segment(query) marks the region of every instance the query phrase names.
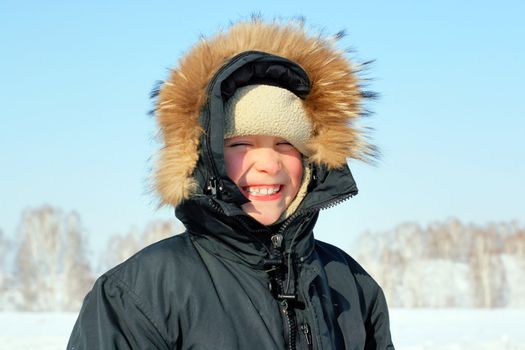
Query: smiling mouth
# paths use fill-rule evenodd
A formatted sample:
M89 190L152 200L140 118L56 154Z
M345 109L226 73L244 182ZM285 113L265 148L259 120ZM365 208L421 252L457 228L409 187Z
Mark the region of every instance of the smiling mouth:
M246 186L242 187L243 191L251 197L263 197L274 196L278 194L279 194L282 189L283 185L258 185L256 186Z

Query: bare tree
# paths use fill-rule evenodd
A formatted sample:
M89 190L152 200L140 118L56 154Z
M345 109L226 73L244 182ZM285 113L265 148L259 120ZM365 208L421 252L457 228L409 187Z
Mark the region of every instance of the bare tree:
M117 265L126 260L139 250L141 245L140 243L141 239L138 230L134 227L124 234L115 234L110 237L107 245L100 258L100 270L104 271Z
M471 274L473 281L473 286L477 292L476 295L478 306L488 308L505 306L506 302L506 277L500 256L502 252L502 239L498 234L494 226L485 229L477 228L472 228L472 242L469 257L469 262L471 269Z
M72 212L65 217L64 224L64 243L65 249L63 253L63 261L64 271L63 269L64 288L65 294L62 307L66 310L79 310L84 296L91 287L94 282L94 278L91 267L87 258L87 242L83 232L81 221L79 216L76 212Z
M503 242L503 248L505 253L513 255L525 259L525 228L520 228L516 222L512 222L512 223L504 228L507 233L504 237Z
M164 221L161 220L150 222L140 234L136 227L132 227L128 232L122 235L118 234L114 235L109 239L107 247L100 259L100 266L104 271L117 265L129 258L144 247L161 240L182 232L183 228L182 224L172 221Z
M7 310L11 309L10 304L12 304L12 291L10 287L12 284L12 278L8 262L8 258L11 248L11 243L4 235L2 230L0 230L0 310Z
M91 286L93 279L89 265L87 261L85 239L78 214L72 213L64 216L60 210L49 206L24 211L19 227L17 256L15 263L15 276L22 303L21 308L26 310L37 311L62 310L78 310L84 295Z
M10 243L8 239L4 237L3 231L0 228L0 293L3 293L2 292L6 286L6 279L9 273L8 272L7 261L7 257L10 247Z
M391 230L377 234L365 233L358 240L358 259L382 286L391 306L404 307L503 307L512 305L519 306L525 305L525 278L523 274L525 263L525 230L519 227L516 222L486 225L482 227L473 225L465 225L456 219L450 219L443 222L432 223L424 229L415 224L402 224Z
M158 220L149 223L145 228L142 235L142 239L141 248L180 233L183 232L184 228L181 223L177 221L172 221Z

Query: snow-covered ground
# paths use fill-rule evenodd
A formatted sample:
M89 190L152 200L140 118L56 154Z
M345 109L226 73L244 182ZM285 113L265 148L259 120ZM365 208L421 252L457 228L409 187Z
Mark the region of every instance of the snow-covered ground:
M4 312L0 314L0 350L48 350L65 349L72 328L76 320L77 314L67 313L22 313Z
M525 309L497 309L493 310L457 309L392 309L391 314L391 325L394 342L397 350L460 350L469 349L492 350L525 350ZM69 335L76 318L76 314L60 313L0 313L0 350L46 350L65 349Z
M391 329L395 347L399 350L463 350L467 349L492 350L525 350L525 309L392 309L391 314Z

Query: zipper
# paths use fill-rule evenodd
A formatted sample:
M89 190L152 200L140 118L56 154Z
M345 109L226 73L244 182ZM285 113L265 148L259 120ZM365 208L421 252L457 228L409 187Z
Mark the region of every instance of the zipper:
M338 197L334 199L325 200L318 205L314 207L309 208L300 210L298 210L291 215L283 224L279 230L278 234L283 234L285 230L296 217L310 213L314 213L316 211L320 210L324 210L338 205L353 197L356 194L353 193Z
M301 330L303 333L304 334L308 350L312 350L313 349L312 336L309 325L306 323L305 323L301 325Z
M211 147L209 140L211 122L210 99L212 90L220 74L227 69L248 55L253 53L257 53L257 51L247 51L236 56L218 70L210 81L206 91L207 100L205 105L207 113L207 118L204 120L206 157L208 162L209 168L212 173L209 179L207 187L215 197L217 194L217 188L222 193L223 188L219 178L219 172L213 159Z
M352 193L344 195L334 198L336 199L329 199L322 202L314 207L298 210L289 217L282 225L278 232L278 234L282 236L287 227L298 217L302 215L306 215L335 206L353 197L356 193ZM292 258L291 254L293 246L297 237L301 230L297 230L292 238L292 240L288 249L289 253L288 255L288 259ZM290 271L288 271L288 276L287 280L285 293L287 293L289 287L290 279ZM290 269L290 261L288 261L288 269Z
M296 350L296 340L298 331L297 322L294 309L289 307L288 299L282 298L279 302L282 313L285 319L284 326L285 324L285 330L284 334L288 336L284 338L288 350ZM279 279L278 284L282 291L282 279Z
M270 260L272 267L267 271L270 275L270 286L275 286L271 290L272 294L278 301L283 320L285 343L288 350L296 350L296 340L297 328L294 309L289 307L288 301L296 299L294 295L286 295L284 291L284 271L285 262L283 258L282 246L283 238L281 234L278 233L271 236L270 238L272 245L271 255L273 259Z
M279 292L278 299L280 299L281 309L286 320L285 324L287 328L284 333L288 335L287 343L289 350L296 350L296 338L299 331L294 310L289 308L287 299L295 300L297 297L288 294L288 290L291 276L291 255L293 246L298 233L302 230L297 230L293 237L288 250L288 262L283 261L276 276ZM335 199L327 200L314 207L297 211L288 218L283 224L277 234L273 235L271 239L274 249L278 252L279 256L282 260L282 248L283 234L286 229L297 217L335 206L354 196L353 192ZM300 328L306 338L306 343L309 350L313 349L312 336L309 325L305 322ZM287 266L286 287L284 283L284 267Z
M285 339L287 344L287 350L296 350L296 341L297 327L295 318L294 311L288 307L288 303L286 299L280 302L282 312L284 316L286 321L285 326L286 324L286 330L285 334L287 334L287 339Z

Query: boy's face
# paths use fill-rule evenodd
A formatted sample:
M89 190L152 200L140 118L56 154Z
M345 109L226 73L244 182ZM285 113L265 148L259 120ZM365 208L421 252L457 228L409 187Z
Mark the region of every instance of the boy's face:
M296 196L301 184L303 170L301 153L283 138L272 136L256 135L252 136L240 136L226 139L224 145L225 164L228 176L234 181L244 195L251 201L242 206L243 211L264 225L270 225L276 222Z

